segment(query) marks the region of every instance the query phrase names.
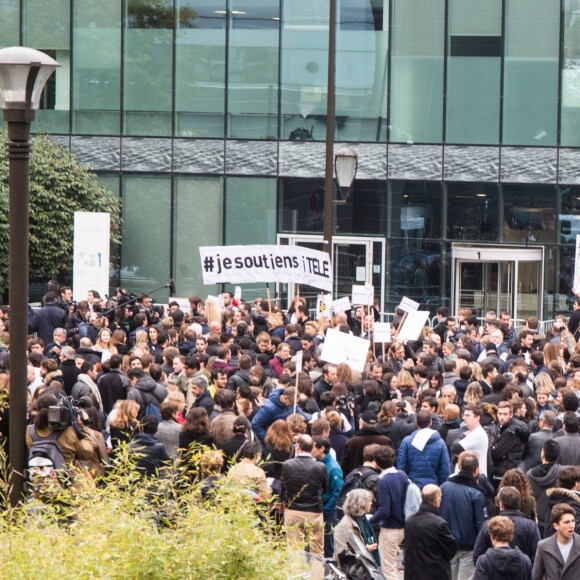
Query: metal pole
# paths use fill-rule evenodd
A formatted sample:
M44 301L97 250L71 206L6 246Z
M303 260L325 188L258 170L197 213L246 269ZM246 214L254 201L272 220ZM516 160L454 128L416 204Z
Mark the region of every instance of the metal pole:
M324 208L323 233L324 246L323 250L328 253L332 265L332 247L334 202L334 161L333 157L334 151L335 103L335 64L336 42L336 0L330 0L329 13L328 67L327 88L326 138L325 165Z
M29 109L4 110L4 118L8 127L9 191L9 293L10 315L10 404L9 427L9 497L11 506L15 507L23 500L24 476L27 456L25 438L27 403L27 355L28 317L28 297L29 197L29 183L30 125L35 113Z

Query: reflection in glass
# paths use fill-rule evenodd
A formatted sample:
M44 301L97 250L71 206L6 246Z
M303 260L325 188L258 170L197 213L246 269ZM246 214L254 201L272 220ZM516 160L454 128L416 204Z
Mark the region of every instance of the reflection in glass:
M443 76L445 0L394 0L393 7L389 139L392 142L409 143L437 143L442 141L443 109Z
M121 32L121 14L117 0L103 0L97 4L91 0L79 0L74 3L73 26L73 50L74 54L72 80L73 84L72 97L74 116L73 132L77 134L116 135L120 134L120 110Z
M449 183L445 185L447 192L447 238L455 240L465 240L498 241L498 188L495 184L483 183Z
M580 0L564 0L563 25L564 30L561 93L561 146L576 147L580 146Z
M503 144L511 145L554 146L557 141L559 31L560 0L511 0L506 5L505 40L504 85Z
M504 224L503 233L504 241L510 241L528 243L555 243L556 231L556 188L552 186L522 185L510 185L503 185L504 213Z

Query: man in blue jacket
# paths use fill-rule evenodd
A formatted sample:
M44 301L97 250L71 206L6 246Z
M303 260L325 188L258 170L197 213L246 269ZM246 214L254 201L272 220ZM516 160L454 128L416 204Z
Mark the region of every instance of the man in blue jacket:
M286 419L293 411L295 392L295 387L288 387L286 388L278 388L272 392L267 403L264 405L252 420L252 427L256 435L263 444L267 430L272 423L279 419ZM297 412L305 416L309 421L310 417L305 414L297 407Z
M404 538L405 519L404 514L404 507L406 492L408 484L408 479L404 472L395 469L395 454L394 449L384 446L384 455L381 459L384 467L377 486L378 496L378 507L369 522L374 526L380 524L379 549L382 573L388 578L397 578L397 555L399 547Z
M336 511L336 506L344 481L343 473L339 465L330 453L331 446L329 440L321 435L313 437L314 445L312 451L312 456L325 465L328 476L328 489L322 494L323 504L323 515L325 527L324 534L324 556L330 558L334 555L334 545L333 528L338 522Z
M428 484L442 485L450 474L450 459L446 445L437 431L431 429L431 417L428 411L419 411L416 416L418 430L404 438L399 449L397 457L397 468L404 471L411 480L421 489Z
M451 477L441 486L442 498L439 515L447 521L453 535L457 542L459 549L451 561L452 578L459 580L470 580L474 574L473 551L478 534L488 516L486 506L485 495L477 480L479 473L479 461L477 453L472 451L465 451L459 455L459 473Z

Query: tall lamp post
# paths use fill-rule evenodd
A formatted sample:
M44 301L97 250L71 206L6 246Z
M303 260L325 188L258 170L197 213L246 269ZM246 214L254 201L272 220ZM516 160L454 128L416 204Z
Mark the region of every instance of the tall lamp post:
M24 472L26 464L26 446L25 441L27 394L27 361L28 309L29 187L30 125L39 106L41 93L48 79L59 64L47 55L39 51L23 47L9 47L0 50L0 104L8 131L9 189L9 293L10 315L10 404L9 427L9 497L11 506L16 507L23 497Z
M336 0L330 0L329 7L329 34L328 57L327 94L325 162L324 210L323 223L323 239L324 249L329 255L332 264L333 259L332 250L334 207L335 203L334 196L334 176L336 176L343 199L341 203L346 203L357 169L357 155L355 151L347 147L340 148L334 156L335 103L335 72L336 50Z

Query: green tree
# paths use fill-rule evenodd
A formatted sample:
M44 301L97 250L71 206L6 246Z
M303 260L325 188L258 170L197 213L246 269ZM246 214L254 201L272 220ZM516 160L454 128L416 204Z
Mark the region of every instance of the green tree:
M121 240L120 200L104 186L98 183L94 174L80 164L67 150L51 141L45 134L34 138L30 163L30 215L29 278L31 283L41 283L55 277L62 282L70 282L72 275L73 251L74 211L100 212L109 212L111 216L111 257L116 256ZM7 138L6 133L0 133L0 293L6 293L8 288L8 179Z

